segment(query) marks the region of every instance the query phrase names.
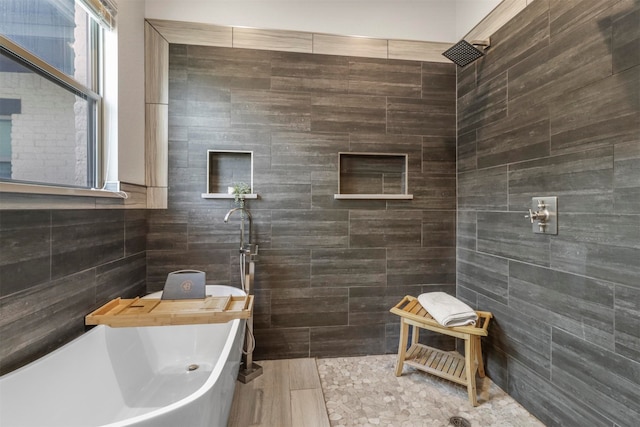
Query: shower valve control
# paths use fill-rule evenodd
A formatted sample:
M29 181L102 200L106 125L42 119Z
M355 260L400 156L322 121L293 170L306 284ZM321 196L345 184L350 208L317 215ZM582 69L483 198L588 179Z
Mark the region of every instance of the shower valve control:
M532 197L532 206L529 210L529 214L524 217L529 219L532 225L532 232L540 234L557 234L557 197Z

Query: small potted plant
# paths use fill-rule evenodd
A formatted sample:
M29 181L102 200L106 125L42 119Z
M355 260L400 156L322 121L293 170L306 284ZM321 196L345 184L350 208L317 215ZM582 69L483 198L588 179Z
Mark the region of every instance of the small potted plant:
M234 190L230 193L234 195L234 201L236 205L242 208L244 207L245 201L243 195L250 194L251 190L248 184L242 182L234 183L232 189Z

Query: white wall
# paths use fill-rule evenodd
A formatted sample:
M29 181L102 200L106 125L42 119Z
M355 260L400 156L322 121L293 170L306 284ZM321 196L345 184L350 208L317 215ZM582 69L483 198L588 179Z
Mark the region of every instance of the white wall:
M244 26L258 28L301 31L391 39L456 42L500 2L500 0L118 0L117 30L118 34L118 177L120 181L144 185L144 18L162 19L232 26Z
M456 0L456 36L455 41L462 39L466 34L500 3L503 0Z
M146 0L146 16L150 18L180 20L235 26L244 26L260 28L290 30L383 38L438 41L452 41L455 37L455 2L447 0L197 0Z
M302 31L381 38L447 42L456 42L503 0L145 0L145 16L149 18L177 20L235 26Z

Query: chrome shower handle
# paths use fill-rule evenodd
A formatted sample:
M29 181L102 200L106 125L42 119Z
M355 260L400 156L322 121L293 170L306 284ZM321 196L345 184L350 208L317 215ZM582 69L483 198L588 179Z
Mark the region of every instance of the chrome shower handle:
M529 215L525 215L525 219L526 218L530 219L530 222L533 224L536 220L542 223L544 223L548 220L550 215L548 210L546 209L539 211L533 212L529 207L528 212L529 210Z
M528 214L524 217L530 220L533 233L538 233L555 235L558 234L558 205L556 196L547 196L543 197L532 197L531 204L531 208L528 209Z

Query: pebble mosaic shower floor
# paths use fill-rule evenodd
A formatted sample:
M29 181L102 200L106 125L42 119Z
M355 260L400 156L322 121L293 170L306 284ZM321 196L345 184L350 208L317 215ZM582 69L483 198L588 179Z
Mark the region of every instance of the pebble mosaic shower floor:
M480 405L474 408L469 402L466 387L432 376L405 365L402 377L394 377L395 355L379 355L375 356L317 359L317 364L331 427L373 426L396 427L441 427L451 426L449 419L454 416L464 417L474 427L536 427L544 425L487 378L478 380L478 397Z

